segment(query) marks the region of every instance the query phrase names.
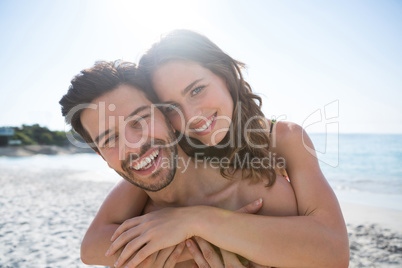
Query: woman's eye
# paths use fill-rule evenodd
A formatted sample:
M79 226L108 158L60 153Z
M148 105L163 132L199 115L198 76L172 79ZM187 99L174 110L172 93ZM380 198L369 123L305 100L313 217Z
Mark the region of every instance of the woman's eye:
M204 87L203 86L199 86L201 87L198 87L191 91L191 96L195 96L196 95L200 92L201 92Z

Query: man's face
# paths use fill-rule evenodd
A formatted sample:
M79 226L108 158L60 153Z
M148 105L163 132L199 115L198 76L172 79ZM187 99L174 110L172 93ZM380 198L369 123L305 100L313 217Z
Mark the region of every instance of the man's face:
M90 106L83 111L80 118L83 126L89 134L103 157L110 167L131 183L147 191L158 191L164 188L172 181L176 171L177 149L173 130L162 114L146 97L144 93L131 86L121 85L115 89L94 100Z

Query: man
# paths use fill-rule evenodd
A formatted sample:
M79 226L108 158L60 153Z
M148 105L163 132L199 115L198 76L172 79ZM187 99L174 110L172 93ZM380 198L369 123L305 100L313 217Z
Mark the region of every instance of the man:
M112 211L113 215L97 215L94 222L101 218L114 218L111 224L90 225L92 238L83 242L96 247L93 255L88 257L100 262L95 264L113 265L114 259L98 253L103 252L111 245L110 237L124 220L156 210L161 213L146 214L141 220L155 223L159 217L165 219L155 226L152 232L142 231L126 240L121 239L129 250L121 254L126 256L127 252L138 253L133 260L137 264L156 251L170 248L170 252L177 249L172 247L193 236L199 236L222 248L239 254L249 259L264 264L274 258L274 263L294 264L303 262L310 263L313 257L306 261L306 251L310 252L316 249L316 245L301 247L308 237L327 244L323 255L327 256L336 244L332 245L325 236L318 235L308 229L301 235L296 229L303 223L293 217L274 218L228 212L238 209L259 197L263 197L264 203L258 214L278 216L296 216L298 208L293 190L288 181L279 179L272 187L266 188L263 182L251 184L241 178L241 172L236 172L231 180L223 179L218 169L189 159L181 149L176 146L172 128L159 110L154 108L151 101L154 97L133 64L100 62L91 69L83 71L73 80L69 91L60 102L63 114L66 119L94 150L98 152L111 167L129 182L144 190L139 192L138 188L116 187L121 191L135 191L133 207L121 207L118 202L103 210ZM294 243L280 237L276 233L283 225L288 227L283 233L295 237ZM289 253L290 260L278 253L294 247L296 251ZM182 237L182 229L188 230L187 236ZM170 210L161 209L165 207L178 207ZM136 226L125 233L132 234ZM167 240L170 233L174 242ZM214 206L225 210L211 208L206 206ZM189 208L177 208L186 206L196 206ZM142 238L145 242L138 243ZM121 202L127 204L126 199Z

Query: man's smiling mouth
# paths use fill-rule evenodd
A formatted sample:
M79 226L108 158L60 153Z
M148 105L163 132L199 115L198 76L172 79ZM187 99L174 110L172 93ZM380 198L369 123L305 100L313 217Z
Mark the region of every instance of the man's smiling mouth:
M135 161L129 168L138 171L143 171L149 168L153 165L155 161L158 157L160 153L161 148L157 148L154 150L149 154L145 157L143 157L139 160Z

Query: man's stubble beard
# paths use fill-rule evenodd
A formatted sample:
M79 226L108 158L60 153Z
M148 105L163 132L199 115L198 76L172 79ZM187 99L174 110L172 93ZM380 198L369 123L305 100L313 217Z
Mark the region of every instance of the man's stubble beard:
M168 168L164 169L160 168L150 176L149 180L158 179L154 184L148 184L143 181L137 180L135 176L135 172L128 167L130 167L131 157L126 157L126 160L122 161L121 165L123 172L116 171L119 175L129 182L138 187L146 191L155 192L159 191L163 189L169 185L173 180L176 173L177 163L177 154L178 152L176 140L173 129L168 121L166 120L167 125L169 134L166 142L162 140L158 139L153 139L153 144L160 145L164 148L160 148L164 153L162 154L164 158L169 158ZM140 157L147 151L151 148L151 144L147 143L142 146L140 150ZM168 173L165 175L161 174L166 169ZM166 144L171 144L168 148ZM162 165L163 158L161 161L160 165Z

